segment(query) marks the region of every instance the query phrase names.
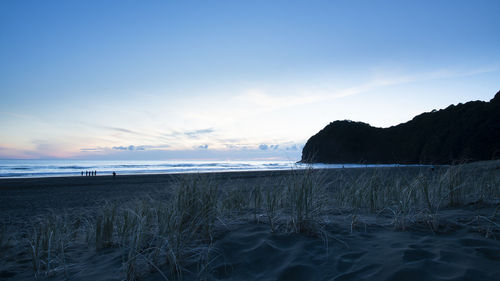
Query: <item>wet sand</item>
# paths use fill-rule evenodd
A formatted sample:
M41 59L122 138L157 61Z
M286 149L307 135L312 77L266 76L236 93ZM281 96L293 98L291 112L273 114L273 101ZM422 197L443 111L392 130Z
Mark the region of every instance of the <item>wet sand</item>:
M230 172L199 174L165 174L131 175L103 176L50 177L32 178L0 178L0 218L7 220L11 218L24 219L50 212L70 211L85 208L91 208L100 204L104 201L132 199L163 190L185 178L195 175L206 175L223 185L229 183L233 185L252 185L257 182L272 181L280 177L286 177L291 171L252 171L250 172Z

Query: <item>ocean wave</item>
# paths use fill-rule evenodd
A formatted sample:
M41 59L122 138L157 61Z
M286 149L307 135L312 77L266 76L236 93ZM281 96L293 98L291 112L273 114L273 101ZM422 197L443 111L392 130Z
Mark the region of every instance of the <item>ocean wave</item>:
M149 164L143 164L139 165L135 164L125 164L123 165L111 165L108 167L119 168L144 168L153 166L155 165Z
M178 161L165 162L157 161L92 161L86 160L70 162L71 161L48 160L6 161L0 160L0 177L37 177L60 176L81 176L81 171L91 170L97 171L97 175L109 175L113 172L120 174L142 174L167 173L217 172L242 171L289 169L293 166L293 162L268 162L264 161L246 162L242 161L234 162L228 161L214 162Z
M75 166L61 166L57 168L60 169L75 169L79 170L84 169L82 170L86 169L90 169L95 167Z

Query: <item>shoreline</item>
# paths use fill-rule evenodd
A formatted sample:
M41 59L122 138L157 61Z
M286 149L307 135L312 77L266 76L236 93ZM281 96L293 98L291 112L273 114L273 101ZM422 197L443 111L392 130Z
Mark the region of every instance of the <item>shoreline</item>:
M71 166L63 165L56 163L47 163L47 165L54 165L47 171L42 171L45 167L40 167L31 163L27 163L22 167L5 165L0 167L0 179L23 178L42 178L65 177L76 177L85 176L80 173L90 171L92 172L96 171L99 176L105 175L110 175L114 172L120 175L146 175L200 173L216 173L239 172L260 172L290 170L307 169L311 167L315 169L371 168L376 167L428 167L437 165L417 164L383 164L329 163L312 163L308 164L296 162L272 162L265 164L254 164L242 163L235 162L234 166L226 166L225 162L205 164L201 163L194 164L189 162L176 164L168 164L148 163L139 165L147 168L141 169L137 169L137 164L125 162L115 167L116 163L110 166L105 162L101 165L98 161L92 164L96 166L90 168L82 167L76 170L77 164ZM171 167L169 168L156 169L160 166ZM20 170L24 172L15 172ZM221 164L220 168L217 164Z
M254 172L259 173L302 170L310 169L307 167L296 167L294 168L270 169L250 169L228 170L219 170L209 171L205 170L195 171L169 172L121 173L117 174L117 176L149 176L172 175L195 174L208 174L231 173L243 173ZM387 168L409 168L442 167L448 167L452 165L439 165L417 164L344 164L347 166L337 167L312 167L316 170L330 170L353 169ZM74 175L64 175L56 174L39 176L41 175L27 176L0 176L0 181L7 179L32 179L55 178L64 178L95 177L112 176L112 172L98 172L98 175L94 176L87 176L78 174ZM343 165L340 164L314 163L318 165Z
M286 169L264 170L239 170L217 171L204 171L198 172L194 171L180 172L163 172L141 173L117 173L116 177L146 176L156 176L179 175L207 174L242 173L246 173L253 172L260 173L286 171L298 170L302 170L306 168L298 168L296 169ZM113 177L111 172L105 173L101 171L100 175L98 171L98 175L94 176L76 175L60 175L56 174L52 175L36 176L0 176L0 183L2 180L21 179L52 179L56 178L61 179L84 178L107 177Z
M154 173L134 174L117 174L114 178L111 174L92 176L83 176L79 175L71 176L53 176L31 177L0 177L0 190L6 188L11 188L13 184L19 187L46 186L53 183L55 186L66 185L72 182L77 185L87 184L91 185L102 184L107 184L115 182L122 183L128 180L132 183L155 182L160 182L164 180L169 180L198 175L212 177L216 179L226 179L253 178L289 175L294 172L309 170L309 168L298 168L294 169L258 170L227 171L199 172ZM425 170L431 167L428 165L403 165L399 166L361 167L327 168L314 168L314 170L327 174L341 171L366 172L364 171L395 169L412 170ZM446 168L446 165L435 165L434 168Z
M155 173L133 174L117 174L114 179L116 181L120 181L131 180L135 182L141 180L150 180L157 181L169 179L186 176L201 175L213 176L219 178L227 176L228 178L241 177L252 177L267 176L276 173L288 173L292 171L304 170L302 169L293 169L288 170L268 170L234 171L201 172L190 172L168 173ZM52 182L58 185L61 182L73 181L77 184L86 182L93 183L108 183L113 180L113 175L109 174L104 175L90 176L53 176L31 177L0 177L0 189L5 187L9 184L29 184L33 185L40 184L45 185L45 182Z

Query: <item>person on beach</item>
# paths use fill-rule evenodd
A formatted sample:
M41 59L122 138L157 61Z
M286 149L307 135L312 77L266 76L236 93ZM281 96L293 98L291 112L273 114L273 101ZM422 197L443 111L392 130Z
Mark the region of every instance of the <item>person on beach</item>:
M85 175L88 176L88 171L85 171Z
M95 169L94 174L95 177L97 173L97 172Z
M116 174L113 170L112 176L113 174L113 180L116 176Z
M81 176L83 176L83 171L81 171Z

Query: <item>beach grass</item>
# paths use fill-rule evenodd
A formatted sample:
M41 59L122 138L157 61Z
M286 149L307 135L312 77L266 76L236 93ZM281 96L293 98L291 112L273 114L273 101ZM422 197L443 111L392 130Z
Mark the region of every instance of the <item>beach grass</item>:
M183 279L184 273L196 271L199 278L206 275L217 252L213 245L220 235L239 223L255 223L267 225L271 233L296 233L321 237L327 226L340 214L350 219L348 232L353 233L361 223L361 215L366 214L391 218L391 227L397 231L405 231L413 227L423 226L431 232L438 232L443 223L440 213L442 209L482 204L498 206L490 216L478 216L475 222L476 230L488 238L500 239L500 174L497 167L487 162L455 166L423 167L416 169L382 168L360 169L354 172L347 169L340 169L335 172L311 169L293 170L286 176L270 182L258 183L252 186L228 183L222 185L209 174L186 175L157 193L132 200L105 202L90 212L69 215L51 214L37 219L26 239L26 247L31 254L34 277L39 278L60 274L65 275L68 271L67 248L77 248L98 253L109 250L119 251L121 258L121 274L125 280L134 280L151 272L157 272L164 280ZM7 243L6 230L3 226L0 230L0 242L2 246Z

